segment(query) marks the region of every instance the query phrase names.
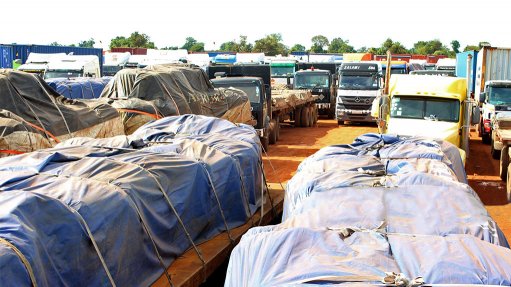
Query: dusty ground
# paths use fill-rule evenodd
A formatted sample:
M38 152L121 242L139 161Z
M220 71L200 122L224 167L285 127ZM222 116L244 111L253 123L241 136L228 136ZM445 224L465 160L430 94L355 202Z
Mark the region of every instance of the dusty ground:
M338 127L337 121L320 119L317 127L307 128L295 128L290 125L282 125L279 142L275 145L271 145L264 163L267 178L269 182L282 182L283 184L291 178L302 160L311 155L321 148L329 145L350 143L359 135L370 132L377 132L376 126L371 124L347 126ZM498 176L499 170L499 161L491 158L489 146L482 143L475 133L471 133L471 138L469 158L466 165L466 169L470 185L478 194L493 218L494 218L509 240L511 240L511 205L506 203L506 194L505 185Z

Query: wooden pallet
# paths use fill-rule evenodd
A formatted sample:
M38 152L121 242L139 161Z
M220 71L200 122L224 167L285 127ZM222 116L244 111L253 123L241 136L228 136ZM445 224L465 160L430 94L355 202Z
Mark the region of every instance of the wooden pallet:
M202 283L218 268L228 259L233 248L234 247L229 238L227 232L223 232L215 237L199 245L198 246L206 264L202 263L194 249L191 249L187 251L173 262L167 270L171 278L174 287L180 286L185 287L198 286ZM264 206L264 212L261 225L267 225L274 219L282 214L283 209L284 191L279 184L269 184L270 189L269 193L273 203L274 208L272 209L271 202L267 196ZM258 224L261 218L260 209L246 224L231 230L231 236L237 245L242 235L252 227ZM165 275L163 274L157 281L153 283L152 287L163 287L172 286L168 281Z

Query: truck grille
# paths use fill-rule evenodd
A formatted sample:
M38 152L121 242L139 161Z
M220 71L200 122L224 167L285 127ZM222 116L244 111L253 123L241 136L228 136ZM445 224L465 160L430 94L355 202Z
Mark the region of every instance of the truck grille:
M367 110L371 108L372 102L374 99L374 97L349 97L341 96L342 102L344 106L346 109L359 110Z

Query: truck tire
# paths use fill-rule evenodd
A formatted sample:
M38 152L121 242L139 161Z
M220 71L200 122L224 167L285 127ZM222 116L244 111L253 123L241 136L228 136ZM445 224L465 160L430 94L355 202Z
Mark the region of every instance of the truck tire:
M345 122L342 120L337 120L339 126L345 125Z
M482 137L482 142L485 144L487 144L491 143L491 139L490 134L486 133L483 133L481 137Z
M508 164L507 180L506 184L507 202L510 203L511 203L511 178L510 170L511 172L511 168ZM510 164L511 166L511 163Z
M495 149L494 146L495 142L494 144L494 138L492 135L491 142L491 154L494 159L500 159L500 151Z
M280 120L279 116L277 116L273 119L275 119L276 125L276 140L278 141L280 138Z
M316 125L318 120L318 109L316 105L314 103L313 107L314 115L314 119L313 124Z
M301 116L302 108L298 107L299 108L295 108L294 113L294 126L296 127L300 127L301 125Z
M264 136L260 138L262 147L263 149L263 156L265 151L267 152L269 148L269 135L265 135L267 136Z
M500 172L499 174L502 180L505 181L507 180L507 174L509 163L509 148L508 146L504 146L501 151L500 158Z
M310 109L309 111L308 107L303 107L302 110L301 115L301 119L300 123L302 127L310 127L309 119L310 117Z
M314 110L313 106L309 106L308 108L309 112L309 123L310 125L308 126L313 127L314 125Z
M275 144L277 141L277 134L276 136L277 130L277 125L274 119L273 118L270 122L269 127L269 144Z

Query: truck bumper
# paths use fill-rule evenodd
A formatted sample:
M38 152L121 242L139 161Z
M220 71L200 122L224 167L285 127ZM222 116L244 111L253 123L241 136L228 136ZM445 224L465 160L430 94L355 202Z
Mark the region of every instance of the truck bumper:
M337 108L336 112L336 116L337 120L344 121L366 122L374 122L375 118L371 116L371 110L353 110L349 109Z

